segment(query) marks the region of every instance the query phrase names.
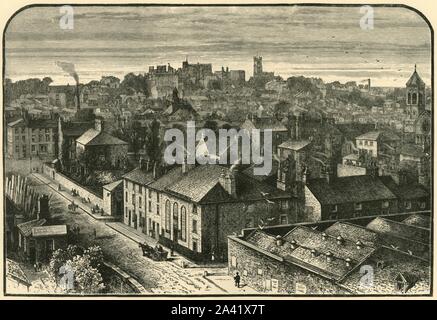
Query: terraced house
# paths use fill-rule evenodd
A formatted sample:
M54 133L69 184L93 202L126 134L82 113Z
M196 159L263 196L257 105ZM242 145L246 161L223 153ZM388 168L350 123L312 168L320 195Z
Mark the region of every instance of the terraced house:
M124 223L156 239L168 247L173 247L178 251L187 256L198 260L225 260L227 256L227 236L231 234L238 234L244 228L249 227L289 223L293 218L292 213L295 212L296 200L289 194L265 182L253 178L237 168L230 169L219 165L184 165L175 167L160 176L156 167L152 169L144 165L130 172L124 176L125 210L123 219Z

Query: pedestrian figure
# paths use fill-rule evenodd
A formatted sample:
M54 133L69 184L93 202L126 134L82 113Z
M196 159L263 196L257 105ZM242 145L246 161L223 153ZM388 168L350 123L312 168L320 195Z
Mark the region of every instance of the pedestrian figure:
M37 262L36 264L35 262L34 267L34 271L37 272L38 272Z
M240 277L239 272L237 272L234 278L235 284L235 285L238 289L240 285Z

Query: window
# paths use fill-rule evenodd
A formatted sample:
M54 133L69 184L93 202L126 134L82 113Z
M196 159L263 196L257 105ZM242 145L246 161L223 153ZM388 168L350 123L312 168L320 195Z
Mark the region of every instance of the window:
M280 224L285 225L283 224L288 224L288 216L286 214L282 214L281 216L280 214Z
M150 199L152 196L152 190L150 189L148 189L148 195Z
M420 207L421 209L425 209L426 207L426 202L420 202Z
M35 145L31 145L31 151L34 152L36 151L36 146Z
M196 252L198 251L198 247L197 242L196 240L193 240L192 245L192 249L195 253Z
M161 205L157 204L157 215L160 215L160 206Z
M132 204L135 205L135 194L132 194Z
M282 209L284 210L289 208L289 204L288 200L282 200L280 204L281 204L281 209Z
M363 141L361 140L358 141L359 145L363 145Z
M197 207L194 203L193 205L192 212L195 213L197 213Z
M231 266L235 268L237 267L237 258L235 256L231 256Z
M165 228L166 232L170 232L171 218L171 205L169 200L168 199L165 203Z
M129 216L128 215L128 209L129 208L125 207L125 217Z
M50 135L48 134L46 134L45 139L46 137L46 141L50 141Z
M412 206L411 201L406 201L405 200L404 205L406 209L411 209Z
M331 209L332 214L333 213L336 213L338 209L337 205L333 205Z
M150 200L148 202L148 211L151 212L152 212L152 204Z
M32 135L31 141L34 142L36 142L36 136L34 135Z
M389 206L389 202L387 201L383 201L382 204L382 208L388 208Z
M197 234L198 230L197 229L197 220L193 220L192 223L192 232L196 234Z
M357 212L358 211L362 210L362 203L356 203L354 204L354 208Z
M185 206L182 206L181 209L181 231L180 236L181 234L181 239L182 241L186 241L187 227L187 214Z
M140 196L139 195L138 200L139 202L138 207L141 208L142 208L142 197Z
M372 146L373 146L373 141L369 141L369 145Z
M159 196L160 196L158 192L156 193L157 197L157 202L159 202Z
M128 203L128 193L126 190L125 195L125 202Z

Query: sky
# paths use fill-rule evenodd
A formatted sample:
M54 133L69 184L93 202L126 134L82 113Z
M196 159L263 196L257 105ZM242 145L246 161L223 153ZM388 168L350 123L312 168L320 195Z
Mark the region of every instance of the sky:
M74 83L73 79L56 66L55 61L74 62L81 82L100 79L102 75L112 75L122 78L129 72L146 73L149 65L169 64L179 68L187 56L190 63L213 63L213 70L219 70L223 66L233 69L245 69L247 79L253 74L253 55L262 55L264 71L273 71L284 78L295 76L319 77L328 82L337 80L342 82L351 81L361 82L370 77L374 86L404 86L417 64L417 69L423 80L430 86L431 70L431 34L427 24L418 14L405 8L374 7L374 28L370 30L360 28L360 20L363 16L359 7L310 7L306 6L268 7L93 7L74 7L74 28L70 30L60 29L59 22L62 15L58 7L29 8L17 14L10 23L5 34L6 62L5 76L15 81L32 77L42 78L49 75L56 84Z

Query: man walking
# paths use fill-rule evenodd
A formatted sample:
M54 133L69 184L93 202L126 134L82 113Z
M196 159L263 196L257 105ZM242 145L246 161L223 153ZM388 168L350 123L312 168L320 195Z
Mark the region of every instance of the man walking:
M235 285L238 289L240 285L240 277L239 272L237 272L234 278L235 284Z

